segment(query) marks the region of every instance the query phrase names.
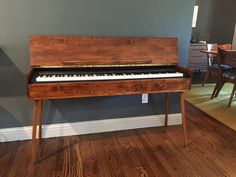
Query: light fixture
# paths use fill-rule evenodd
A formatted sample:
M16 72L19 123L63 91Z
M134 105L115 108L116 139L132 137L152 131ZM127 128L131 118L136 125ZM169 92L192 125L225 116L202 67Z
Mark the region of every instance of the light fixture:
M197 19L198 11L198 7L196 4L194 7L193 15L192 24L192 28L195 28L196 26Z

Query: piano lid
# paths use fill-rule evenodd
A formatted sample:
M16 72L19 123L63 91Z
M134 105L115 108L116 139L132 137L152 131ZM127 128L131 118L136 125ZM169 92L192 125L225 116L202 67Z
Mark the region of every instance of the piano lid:
M81 36L31 36L29 40L30 46L30 65L33 67L74 67L78 66L82 67L91 66L97 67L104 66L137 66L170 65L175 65L178 63L178 59L177 38L155 38L133 37L103 37Z

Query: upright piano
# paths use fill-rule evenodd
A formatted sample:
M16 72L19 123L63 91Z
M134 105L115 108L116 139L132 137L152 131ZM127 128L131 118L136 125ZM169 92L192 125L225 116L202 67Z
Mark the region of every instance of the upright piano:
M36 140L37 129L40 140L42 135L42 120L43 100L73 98L103 96L120 95L151 93L165 93L166 106L165 111L165 124L167 127L168 115L169 93L174 92L180 93L180 107L182 115L182 122L184 142L186 146L187 140L183 93L191 88L191 74L188 69L178 66L178 51L176 38L166 38L122 37L106 37L84 36L31 36L29 40L30 50L30 70L26 77L28 98L34 101L34 112L33 121L32 140Z

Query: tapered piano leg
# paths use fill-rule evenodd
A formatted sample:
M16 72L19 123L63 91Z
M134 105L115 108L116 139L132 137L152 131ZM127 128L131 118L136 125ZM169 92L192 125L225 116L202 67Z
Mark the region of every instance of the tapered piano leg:
M184 99L184 95L182 91L180 94L180 106L182 117L182 125L184 137L184 145L186 148L187 144L187 139L186 124L185 110Z
M42 116L43 104L43 100L34 100L34 114L33 118L32 133L32 164L35 164L37 162L39 149L39 143L41 142L42 132ZM37 125L39 125L38 128L38 136L39 140L38 142L36 141L37 137Z
M42 135L42 120L43 104L43 100L34 100L34 114L33 118L32 133L32 141L35 141L36 140L37 132L37 125L39 125L38 136L39 140L41 139Z
M165 93L165 125L167 128L168 124L168 119L169 105L169 93Z
M36 139L37 125L37 121L38 109L39 101L38 100L34 100L34 113L33 117L32 130L32 140L34 143Z
M43 100L40 100L39 103L38 107L39 105L38 111L39 109L39 141L41 141L42 135L42 121L43 107Z
M37 145L36 141L37 131L37 124L38 114L39 100L34 100L34 111L33 116L32 131L32 166L37 160Z

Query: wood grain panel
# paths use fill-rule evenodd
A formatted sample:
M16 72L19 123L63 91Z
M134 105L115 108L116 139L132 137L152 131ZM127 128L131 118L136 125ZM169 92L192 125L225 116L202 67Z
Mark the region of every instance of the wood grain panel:
M172 92L182 92L190 89L190 85L191 81L189 78L174 78L172 79L151 79L141 80L111 81L89 82L73 82L38 84L29 84L28 86L29 94L29 98L34 99L50 99L71 98L83 97L102 96L123 95L136 94L149 93Z
M30 65L34 67L51 66L81 65L94 65L101 64L99 65L107 64L105 65L118 64L150 64L159 65L178 64L178 59L177 38L146 38L104 37L78 36L31 36L29 41L30 45Z

